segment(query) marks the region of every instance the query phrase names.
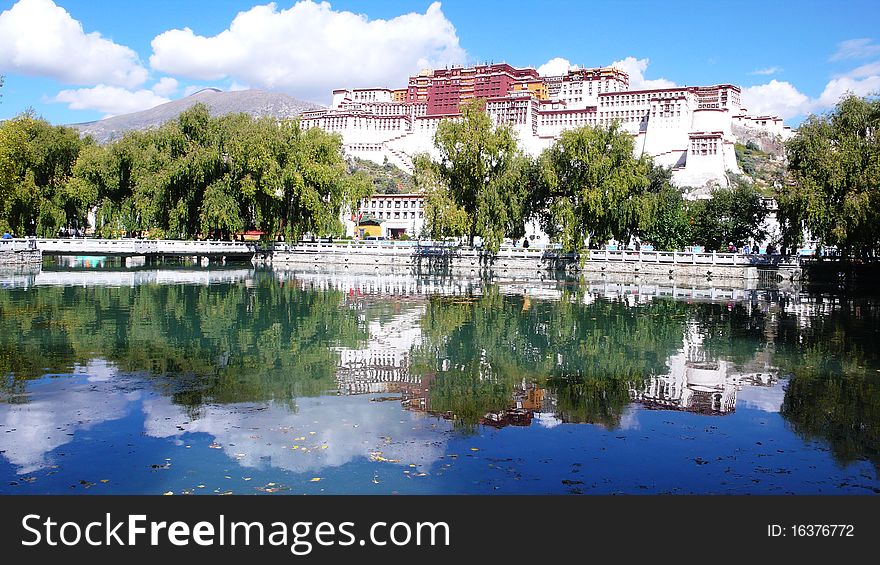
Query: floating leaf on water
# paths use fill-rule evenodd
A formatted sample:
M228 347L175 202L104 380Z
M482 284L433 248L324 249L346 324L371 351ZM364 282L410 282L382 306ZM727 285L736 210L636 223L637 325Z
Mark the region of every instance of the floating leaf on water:
M107 479L101 479L100 481L101 483L105 483L105 484L109 482L109 480Z
M481 449L473 447L469 449L472 450L470 451L476 452L480 450Z
M315 477L311 479L310 478L310 482L317 482L321 481L321 478L319 477Z
M250 481L253 479L250 477L243 477L243 480L246 481Z

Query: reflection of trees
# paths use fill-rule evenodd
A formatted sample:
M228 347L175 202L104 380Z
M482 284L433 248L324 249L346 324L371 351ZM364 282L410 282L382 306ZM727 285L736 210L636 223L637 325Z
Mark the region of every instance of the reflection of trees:
M124 372L145 372L154 378L154 384L181 403L195 407L206 400L217 402L274 400L289 401L298 396L313 395L334 388L338 355L331 346L354 346L367 337L355 311L342 307L342 293L304 291L291 284L280 285L270 276L257 276L247 285L187 286L142 285L130 288L83 287L43 287L24 291L12 290L0 295L0 372L10 376L2 386L13 391L22 380L53 372L64 373L96 356L110 359Z
M833 312L811 318L809 326L803 327L795 315L782 316L777 339L783 345L777 348L777 362L789 376L782 412L797 433L807 438L815 438L828 442L836 458L844 464L866 458L880 469L880 360L877 349L877 329L880 325L880 309L875 305L845 303Z
M715 360L724 359L736 366L741 367L753 360L756 354L764 347L766 327L769 322L764 313L741 304L732 305L703 303L694 305L691 311L691 317L696 324L702 339L702 348L707 359Z
M603 423L612 426L617 425L622 409L629 401L630 384L665 369L666 358L680 347L687 305L670 301L658 301L632 308L620 301L597 301L589 305L582 304L582 296L566 294L561 301L533 301L523 296L504 296L491 287L482 298L470 300L435 297L430 300L423 323L423 343L413 351L411 371L434 376L429 391L429 411L451 413L465 426L473 426L485 413L499 411L509 407L514 389L524 381L547 387L556 398L559 415L566 421Z

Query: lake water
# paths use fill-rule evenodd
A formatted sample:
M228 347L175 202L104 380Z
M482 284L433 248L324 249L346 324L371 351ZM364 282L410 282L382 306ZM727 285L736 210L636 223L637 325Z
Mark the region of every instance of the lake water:
M652 285L541 283L482 284L476 281L369 275L340 276L242 268L115 269L92 265L0 276L0 464L0 493L289 494L348 493L402 494L535 493L775 493L874 494L880 492L880 303L875 299L767 291L694 290Z

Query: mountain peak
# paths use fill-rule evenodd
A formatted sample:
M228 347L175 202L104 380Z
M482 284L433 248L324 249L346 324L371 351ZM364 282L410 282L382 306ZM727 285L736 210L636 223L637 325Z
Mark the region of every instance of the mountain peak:
M212 86L200 90L188 96L143 111L110 117L98 121L69 125L80 131L81 135L90 135L99 143L104 143L120 138L129 131L153 128L175 119L183 112L197 103L205 104L213 116L238 113L246 113L255 117L270 116L280 118L293 118L308 110L322 109L320 105L300 100L286 94L253 89L234 91L222 91Z

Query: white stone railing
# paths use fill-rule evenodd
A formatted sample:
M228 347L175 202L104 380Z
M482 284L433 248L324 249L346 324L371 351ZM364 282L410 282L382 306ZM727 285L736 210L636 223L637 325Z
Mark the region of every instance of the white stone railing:
M0 252L16 252L36 250L36 240L33 238L14 238L12 239L0 239Z
M118 239L58 238L54 239L36 239L36 248L47 254L143 255L229 255L254 253L256 249L255 243L245 242L178 240L158 240L123 238Z
M783 256L777 255L768 255L708 252L658 251L612 250L588 250L588 259L592 261L653 263L667 264L702 265L719 265L742 266L776 264L784 260Z

